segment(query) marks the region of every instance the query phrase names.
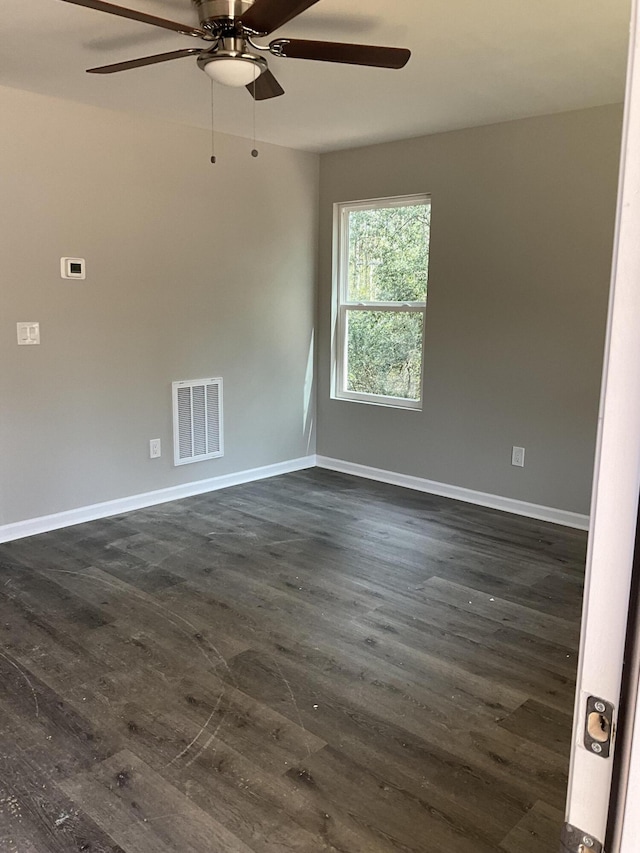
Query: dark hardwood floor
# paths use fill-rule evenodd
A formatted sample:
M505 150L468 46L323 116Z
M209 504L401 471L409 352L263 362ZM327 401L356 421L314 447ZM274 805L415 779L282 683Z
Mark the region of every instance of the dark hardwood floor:
M563 817L586 539L581 532L314 469L0 545L0 850L4 853L280 853L287 851L482 853L530 853L555 850Z

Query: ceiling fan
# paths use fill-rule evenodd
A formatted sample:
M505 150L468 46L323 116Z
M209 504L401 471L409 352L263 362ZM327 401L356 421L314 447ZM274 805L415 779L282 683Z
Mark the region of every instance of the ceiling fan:
M410 57L409 49L298 39L278 38L263 46L254 39L267 36L315 4L319 0L192 0L199 17L200 27L178 23L99 0L62 0L70 3L171 30L212 43L208 48L185 48L132 60L89 69L89 73L109 74L189 56L197 56L197 63L213 80L229 86L245 86L257 101L281 96L285 92L268 67L267 61L260 53L268 53L277 57L313 60L395 69L404 68Z

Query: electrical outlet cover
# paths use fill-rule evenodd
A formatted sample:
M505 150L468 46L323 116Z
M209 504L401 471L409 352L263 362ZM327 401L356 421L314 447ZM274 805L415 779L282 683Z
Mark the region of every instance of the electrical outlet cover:
M512 456L511 465L518 467L524 467L525 463L525 448L521 447L513 446L512 451Z

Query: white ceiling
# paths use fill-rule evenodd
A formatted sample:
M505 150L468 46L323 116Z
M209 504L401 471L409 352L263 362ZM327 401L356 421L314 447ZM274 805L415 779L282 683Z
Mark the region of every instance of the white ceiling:
M322 0L274 35L408 47L413 55L407 67L398 71L286 59L270 58L268 63L286 91L286 96L256 104L256 138L293 148L324 151L614 102L623 100L630 0L382 0ZM83 69L184 47L208 46L203 42L154 27L55 0L2 0L0 31L0 84L114 109L127 111L206 128L210 126L210 82L192 57L112 75L87 75ZM247 91L216 86L216 129L249 138L252 134L253 102ZM120 4L184 23L199 23L189 0L116 0Z

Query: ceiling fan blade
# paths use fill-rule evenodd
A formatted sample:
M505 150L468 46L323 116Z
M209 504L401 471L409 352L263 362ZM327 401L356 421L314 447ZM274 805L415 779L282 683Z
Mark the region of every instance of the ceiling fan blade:
M241 24L261 34L269 34L301 13L319 1L317 0L256 0L253 4L240 18Z
M270 47L276 56L369 66L396 69L404 67L412 54L408 49L330 42L295 39L278 39L271 42Z
M85 7L156 26L171 30L187 35L210 39L211 37L206 31L189 25L178 23L141 12L122 7L100 0L62 0L65 2L80 6Z
M127 70L148 65L164 62L183 57L202 53L201 49L197 48L187 48L132 60L89 69L87 69L87 73L104 74L108 74Z
M256 101L260 101L280 96L284 94L284 90L270 70L267 69L256 79L255 83L249 83L246 87L250 94L254 97Z

